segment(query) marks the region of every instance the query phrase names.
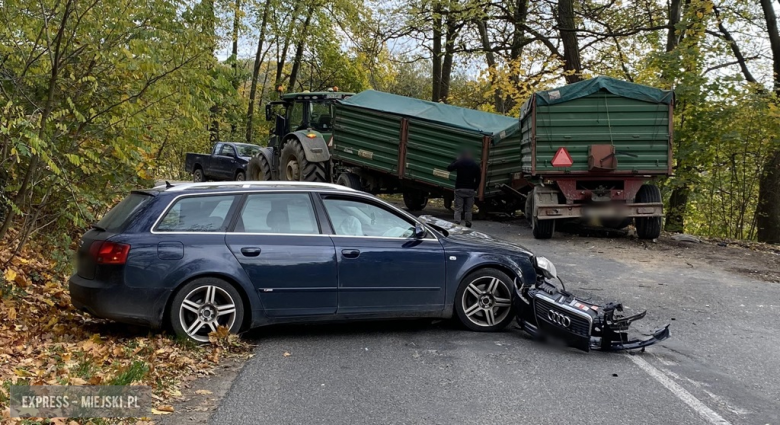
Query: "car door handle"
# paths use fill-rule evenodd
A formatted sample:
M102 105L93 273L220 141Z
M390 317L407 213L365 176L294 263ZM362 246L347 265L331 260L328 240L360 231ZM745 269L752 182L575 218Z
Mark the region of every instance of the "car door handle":
M356 249L344 249L341 251L344 258L358 258L360 254L360 251Z
M261 248L257 247L243 247L245 248L241 248L241 252L244 256L249 257L253 257L258 256L261 252Z

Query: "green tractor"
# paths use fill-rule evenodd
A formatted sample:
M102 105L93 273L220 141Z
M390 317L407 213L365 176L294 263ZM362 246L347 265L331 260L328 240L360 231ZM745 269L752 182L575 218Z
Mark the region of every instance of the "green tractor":
M344 93L331 90L324 92L307 92L282 94L281 100L268 103L266 107L266 121L274 121L268 145L249 161L247 168L248 180L271 181L291 181L330 182L332 178L331 156L329 150L329 143L332 137L333 127L333 105L336 101L349 97L353 93Z

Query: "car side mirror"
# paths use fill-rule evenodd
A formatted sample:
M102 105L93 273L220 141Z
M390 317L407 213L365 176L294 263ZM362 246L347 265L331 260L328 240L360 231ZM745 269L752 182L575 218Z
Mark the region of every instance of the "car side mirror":
M414 228L414 232L413 235L415 239L422 239L426 236L426 231L424 227L420 223L416 223Z

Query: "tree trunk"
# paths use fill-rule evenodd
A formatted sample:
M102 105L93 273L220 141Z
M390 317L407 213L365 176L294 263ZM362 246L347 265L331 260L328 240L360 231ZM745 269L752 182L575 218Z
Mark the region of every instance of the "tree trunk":
M679 24L681 18L682 4L682 0L672 0L669 9L668 27L667 36L666 51L671 52L678 46L680 39L678 35L676 26Z
M432 46L432 101L437 102L441 100L442 57L442 7L438 0L434 0L435 3L433 7L432 18L433 37Z
M669 201L669 208L666 214L665 230L669 232L684 232L684 218L690 192L686 186L674 188Z
M311 19L314 12L314 7L310 7L301 30L299 39L296 46L296 50L290 76L289 83L290 91L295 91L294 87L297 79L306 43L307 34Z
M237 60L240 17L240 11L241 5L240 0L236 0L235 5L232 34L232 46L231 59L232 61L231 66L233 73L233 88L237 91L240 84L238 76L238 64ZM235 140L237 126L235 122L231 119L231 139Z
M756 212L756 218L758 230L757 236L759 241L771 243L780 243L780 149L778 141L775 141L775 149L770 154L765 164L764 170L759 182L759 197ZM773 59L773 67L774 89L776 100L780 99L780 35L777 18L772 0L760 0L767 26Z
M563 47L564 71L567 84L575 83L582 80L582 74L580 54L576 29L574 6L574 0L558 0L558 23L559 31Z
M266 26L270 9L270 4L271 0L267 0L265 4L261 24L257 50L254 64L250 90L249 97L249 102L247 114L247 121L245 137L247 143L252 143L253 131L253 118L259 73L262 63L262 55L265 33Z
M486 19L479 19L478 17L475 21L480 37L489 71L491 84L494 88L494 105L496 113L504 113L504 103L502 91L497 87L496 68L496 60L488 37Z
M440 97L441 101L445 103L449 103L448 98L449 97L450 85L453 64L455 45L458 30L455 25L450 15L449 14L446 20L445 43L444 47L445 51L442 64Z
M302 5L302 1L296 1L291 15L292 17L289 27L286 33L281 54L277 57L277 61L275 81L275 90L282 85L283 79L283 72L286 61L287 54L292 37L295 21ZM266 8L269 7L267 3Z

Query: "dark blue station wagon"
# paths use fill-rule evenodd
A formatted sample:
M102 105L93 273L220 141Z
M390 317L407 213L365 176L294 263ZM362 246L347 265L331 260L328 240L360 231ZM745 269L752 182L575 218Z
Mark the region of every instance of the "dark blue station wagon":
M371 195L337 185L299 182L219 182L211 183L186 183L133 192L81 238L76 273L68 281L73 305L96 316L156 328L167 327L184 337L207 342L209 333L222 325L234 332L276 323L415 317L449 318L456 314L466 327L476 331L499 331L513 319L511 299L518 285L535 283L537 276L533 255L525 249L458 227L446 228L426 218L418 218Z

